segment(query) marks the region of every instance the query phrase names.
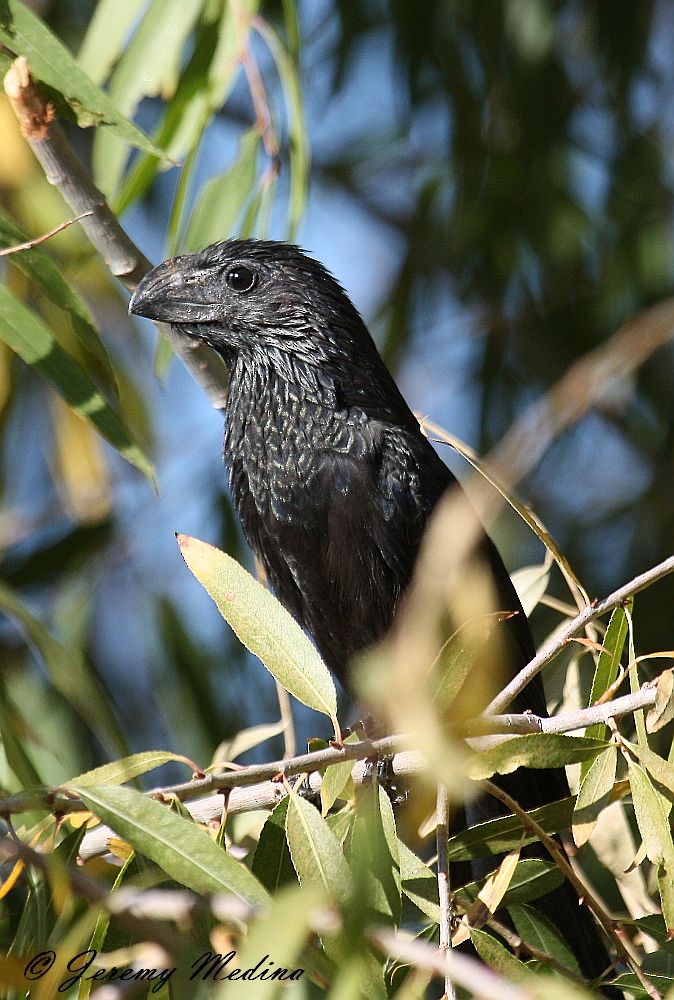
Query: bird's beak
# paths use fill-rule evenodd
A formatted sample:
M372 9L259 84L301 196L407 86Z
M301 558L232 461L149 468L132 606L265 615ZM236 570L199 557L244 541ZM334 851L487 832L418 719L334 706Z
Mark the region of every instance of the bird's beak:
M135 290L129 303L129 313L149 318L158 322L173 323L199 323L217 320L222 314L222 308L215 299L212 278L205 269L196 267L190 254L165 261L145 275Z

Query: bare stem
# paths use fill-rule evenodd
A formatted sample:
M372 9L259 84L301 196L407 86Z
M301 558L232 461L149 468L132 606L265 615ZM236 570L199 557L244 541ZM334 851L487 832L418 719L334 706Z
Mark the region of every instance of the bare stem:
M487 716L502 712L541 670L565 648L569 641L585 628L587 624L623 604L633 595L674 572L674 555L638 576L602 600L588 605L557 634L553 640L536 655L492 701L483 712Z
M439 934L440 951L445 952L452 947L453 900L451 891L450 872L448 853L450 799L446 785L440 784L437 791L436 816L437 875L440 913ZM445 974L445 1000L456 1000L457 993L448 968Z
M4 80L5 92L19 121L22 133L42 166L47 181L58 189L69 207L82 218L82 225L90 241L108 268L128 289L133 290L152 266L123 229L89 174L77 158L55 118L53 106L45 100L31 78L27 59L20 57L14 61ZM215 408L223 408L226 401L228 375L223 360L204 344L180 334L170 326L161 324L160 328L175 352L187 366L196 380L206 392Z
M557 866L576 891L580 902L589 906L595 916L615 945L618 954L630 967L649 996L656 1000L660 1000L659 993L642 972L638 963L626 947L623 939L617 930L614 922L601 903L592 893L577 874L566 858L557 842L507 793L492 782L485 780L479 783L483 790L503 803L507 809L518 817L524 828L536 837L546 849Z

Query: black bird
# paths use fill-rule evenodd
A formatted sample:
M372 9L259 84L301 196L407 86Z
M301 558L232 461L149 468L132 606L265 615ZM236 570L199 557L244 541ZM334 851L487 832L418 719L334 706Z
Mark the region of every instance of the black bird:
M173 325L179 332L207 343L224 358L230 370L224 450L231 492L246 538L262 564L277 596L308 632L338 679L348 688L352 657L384 636L409 583L423 531L438 500L455 479L424 435L379 355L368 330L343 289L327 270L297 247L270 241L233 240L163 262L144 277L130 301L130 312ZM567 883L539 903L565 934L587 978L597 978L610 962L592 919ZM528 624L504 564L485 533L478 554L491 573L501 610L516 612L501 625L509 669L513 675L535 655ZM563 771L518 771L501 782L526 809L564 797L569 791ZM546 714L542 684L537 677L523 693L517 708ZM480 803L484 815L495 810Z

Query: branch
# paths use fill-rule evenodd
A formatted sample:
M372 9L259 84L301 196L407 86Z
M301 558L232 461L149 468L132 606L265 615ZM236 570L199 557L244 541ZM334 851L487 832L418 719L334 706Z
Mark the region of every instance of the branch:
M75 213L82 216L82 225L90 241L108 268L129 290L133 290L152 266L123 229L89 174L77 158L55 118L53 106L45 100L31 78L27 59L20 57L14 61L4 80L5 92L17 117L23 134L43 169L47 181L58 189L66 202ZM207 393L213 406L221 409L225 405L228 380L227 371L223 361L217 354L200 342L182 335L169 325L157 324L175 352L187 366L195 379Z
M674 572L674 555L635 578L601 601L589 605L561 630L550 643L539 652L491 702L483 712L487 716L502 712L512 701L545 666L564 649L568 642L584 629L588 623L623 604L633 595Z
M596 897L588 889L567 860L558 844L519 804L515 799L491 781L485 780L479 782L479 786L486 792L503 803L510 812L517 816L524 828L538 839L548 852L556 865L575 890L581 903L589 906L606 933L613 942L617 952L633 971L647 994L655 1000L660 1000L660 995L641 971L639 964L626 947L623 939L617 929L613 920Z
M393 777L402 777L417 773L428 766L420 751L394 752L397 747L405 744L407 738L399 735L381 740L346 745L341 749L327 749L286 760L248 767L232 773L215 773L194 781L156 789L147 794L163 799L177 798L184 802L203 794L205 782L211 791L218 789L218 794L210 795L190 804L189 809L196 822L207 823L222 817L222 791L228 791L228 815L264 809L271 809L287 794L278 776L308 775L306 785L311 793L318 794L323 781L318 769L349 759L362 758L353 768L352 777L355 785L361 785L369 772L366 760L393 753L389 766ZM569 732L588 725L625 715L654 704L657 694L655 686L648 685L636 693L606 704L553 719L524 715L505 716L489 721L495 729L499 724L502 738L535 732ZM62 814L86 809L83 803L62 791L22 793L0 801L0 816L44 808ZM85 860L106 852L108 840L114 834L108 827L100 826L87 833L81 845L80 855ZM467 742L476 753L493 745L494 735L485 737L469 738Z

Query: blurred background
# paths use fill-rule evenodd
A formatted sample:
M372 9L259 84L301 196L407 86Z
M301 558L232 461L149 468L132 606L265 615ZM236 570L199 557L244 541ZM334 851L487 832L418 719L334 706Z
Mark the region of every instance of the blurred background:
M295 240L323 261L351 294L411 405L485 454L516 418L580 356L608 339L626 318L671 294L673 278L674 7L666 1L518 0L292 0L117 3L57 0L33 6L97 83L106 83L119 108L153 136L182 167L131 152L103 130L67 127L69 137L138 245L154 263L178 251L241 233ZM0 577L22 609L0 619L1 715L28 744L31 761L42 781L58 782L120 751L159 748L180 751L206 766L220 740L246 726L279 718L275 687L258 662L247 657L179 555L173 532L185 532L218 545L252 566L230 507L221 457L222 419L179 361L168 362L153 325L128 319L127 298L74 225L45 246L91 310L119 377L121 410L155 463L159 493L69 409L37 375L0 343ZM543 520L592 595L602 595L671 553L674 534L674 353L668 347L556 442L519 490ZM24 231L36 236L69 215L21 139L4 95L0 99L0 207ZM637 643L641 652L672 648L672 579L636 603ZM513 513L504 513L493 533L511 569L543 560L543 547ZM76 355L78 348L65 319L5 257L2 268L14 294L30 302ZM226 84L209 76L216 34L231 41ZM298 735L325 735L322 720L299 712ZM61 644L59 655L29 622L26 610ZM443 457L462 476L467 466L445 447ZM538 620L539 639L555 619ZM16 783L5 767L0 784ZM566 599L559 579L551 588Z

